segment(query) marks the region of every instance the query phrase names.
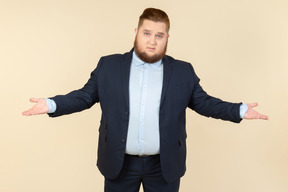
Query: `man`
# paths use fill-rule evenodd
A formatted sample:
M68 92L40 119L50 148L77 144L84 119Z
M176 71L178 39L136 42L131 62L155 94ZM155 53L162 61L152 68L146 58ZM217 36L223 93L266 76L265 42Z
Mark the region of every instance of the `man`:
M92 72L90 78L83 88L72 92L66 95L61 95L48 99L30 99L37 104L27 111L23 112L24 116L48 113L51 118L80 111L89 108L97 102L101 105L102 114L99 132L99 138L97 166L105 178L105 192L130 192L139 191L140 184L143 184L144 191L159 192L175 192L179 190L180 178L185 174L186 145L185 111L187 107L205 116L239 123L243 119L268 119L268 117L259 113L253 109L257 104L251 104L231 103L209 96L202 88L191 64L177 60L169 56L165 55L168 41L170 24L167 14L161 10L148 7L140 16L133 49L129 52L122 55L118 54L102 57L99 62L96 69Z

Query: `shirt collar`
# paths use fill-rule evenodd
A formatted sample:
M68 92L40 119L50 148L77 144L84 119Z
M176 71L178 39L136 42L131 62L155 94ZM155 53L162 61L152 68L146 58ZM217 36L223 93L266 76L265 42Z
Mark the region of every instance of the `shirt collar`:
M133 51L133 55L132 62L135 66L140 66L146 64L146 63L139 58L135 52L136 51ZM162 64L162 59L154 63L149 63L149 66L151 66L156 69L157 68Z

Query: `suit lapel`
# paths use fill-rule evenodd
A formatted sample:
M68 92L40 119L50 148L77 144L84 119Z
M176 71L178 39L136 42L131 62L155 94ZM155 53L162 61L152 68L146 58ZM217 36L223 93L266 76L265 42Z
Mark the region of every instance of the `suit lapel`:
M168 86L170 81L171 74L173 67L172 63L169 60L167 56L166 55L163 59L163 84L161 97L160 108L162 104L167 91Z
M130 71L132 59L133 48L130 52L126 53L123 55L123 59L121 65L122 63L122 85L124 93L124 98L126 105L129 109L129 87Z

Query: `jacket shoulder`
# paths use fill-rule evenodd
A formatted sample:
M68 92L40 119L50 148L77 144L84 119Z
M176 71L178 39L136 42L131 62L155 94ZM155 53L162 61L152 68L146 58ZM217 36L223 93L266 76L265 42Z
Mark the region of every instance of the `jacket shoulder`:
M191 63L181 60L175 59L173 57L166 55L165 54L165 58L164 56L163 62L166 62L172 64L173 68L176 69L182 70L191 71L195 74L194 69Z
M184 66L192 66L191 63L181 60L175 59L171 56L167 55L165 55L164 59L164 63L165 61L173 64L176 64Z

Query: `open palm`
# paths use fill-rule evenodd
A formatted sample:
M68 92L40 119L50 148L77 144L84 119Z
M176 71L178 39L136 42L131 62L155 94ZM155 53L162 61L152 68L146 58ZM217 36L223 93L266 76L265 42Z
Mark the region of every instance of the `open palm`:
M258 103L249 103L251 104L247 104L248 108L244 116L244 119L259 119L268 120L269 118L268 116L264 115L263 115L252 108L259 106L258 105Z
M31 97L30 102L32 102L36 103L33 107L26 111L22 112L23 115L26 116L36 115L48 113L49 109L46 102L46 99L42 98L32 98Z

